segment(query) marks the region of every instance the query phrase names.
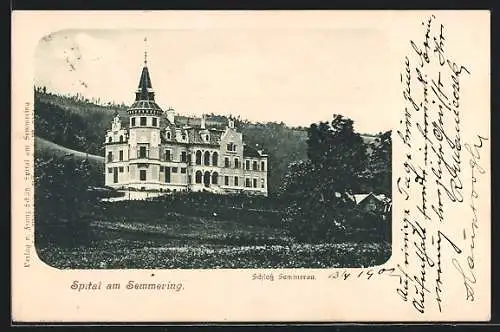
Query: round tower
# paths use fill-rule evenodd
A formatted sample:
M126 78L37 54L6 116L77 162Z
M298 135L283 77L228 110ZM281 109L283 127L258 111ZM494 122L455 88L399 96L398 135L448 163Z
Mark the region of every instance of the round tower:
M130 187L146 190L159 189L160 149L161 140L160 137L160 121L163 111L155 102L155 97L147 64L147 52L145 52L144 64L134 102L128 110L129 118L129 143L130 165Z

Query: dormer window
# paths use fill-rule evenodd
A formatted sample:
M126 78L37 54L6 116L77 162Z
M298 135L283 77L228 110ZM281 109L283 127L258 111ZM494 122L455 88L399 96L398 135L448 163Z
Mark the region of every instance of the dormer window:
M208 143L209 139L209 135L206 135L205 138L205 139Z
M111 143L112 142L112 138L111 135L108 139L108 142Z
M182 135L182 140L186 140L186 135L184 132Z
M230 143L228 143L227 146L227 151L235 152L236 150L236 145L232 142Z
M166 136L169 141L171 138L171 132L167 132Z

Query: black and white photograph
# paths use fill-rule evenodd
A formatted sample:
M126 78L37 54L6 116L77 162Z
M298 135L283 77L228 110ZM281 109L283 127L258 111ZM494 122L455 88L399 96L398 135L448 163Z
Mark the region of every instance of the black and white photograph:
M385 11L220 11L58 11L14 13L12 40L12 311L15 322L193 323L278 322L387 322L486 321L490 319L491 295L490 13L486 11Z
M240 29L89 30L79 29L55 31L40 40L35 51L34 104L35 166L35 245L38 256L45 264L60 269L183 269L312 268L369 267L384 264L391 257L392 200L391 117L383 110L390 107L379 74L388 56L382 52L372 53L368 63L363 50L387 43L385 36L377 30L359 29Z

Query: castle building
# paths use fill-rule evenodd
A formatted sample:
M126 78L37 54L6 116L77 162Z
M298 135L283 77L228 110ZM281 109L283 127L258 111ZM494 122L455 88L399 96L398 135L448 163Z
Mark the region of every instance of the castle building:
M134 102L127 111L129 118L125 127L117 112L105 137L105 185L113 188L152 191L208 191L216 193L247 193L267 196L268 156L262 151L244 144L242 133L238 132L232 119L226 122L224 129L208 126L204 115L196 126L176 121L175 112L170 108L164 112L155 101L146 56Z

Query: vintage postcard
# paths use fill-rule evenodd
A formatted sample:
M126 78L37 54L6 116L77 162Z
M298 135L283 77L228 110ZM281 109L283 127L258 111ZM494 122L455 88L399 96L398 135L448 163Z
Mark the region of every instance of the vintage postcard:
M289 11L27 12L13 12L12 61L12 317L15 322L252 322L489 321L491 297L490 262L490 13L486 11Z

